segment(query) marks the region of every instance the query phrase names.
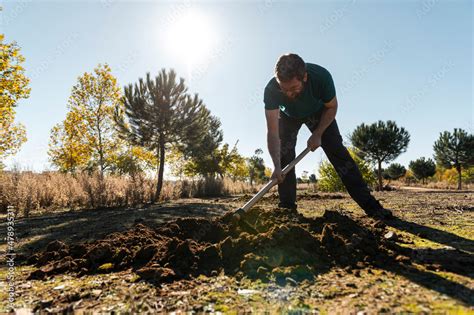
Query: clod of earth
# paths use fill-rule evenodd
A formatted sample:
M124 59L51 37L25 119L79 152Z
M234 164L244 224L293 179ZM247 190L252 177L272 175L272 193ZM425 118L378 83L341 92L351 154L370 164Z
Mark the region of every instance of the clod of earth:
M326 211L321 218L308 218L290 213L282 209L265 210L255 207L242 218L255 227L256 231L247 230L238 223L233 223L228 219L232 213L228 212L224 216L212 219L196 218L180 218L166 223L154 229L140 222L126 232L113 233L98 241L68 245L59 241L50 242L45 250L29 257L27 263L36 265L37 269L29 275L29 279L43 279L51 275L69 272L77 275L118 271L130 268L143 279L156 283L187 279L201 275L211 276L222 272L239 278L244 276L264 281L273 280L282 284L288 283L293 284L307 279L309 280L335 266L348 268L363 268L370 265L383 266L389 264L410 263L410 253L402 253L393 251L394 242L384 236L387 232L384 225L370 219L358 221L335 211Z

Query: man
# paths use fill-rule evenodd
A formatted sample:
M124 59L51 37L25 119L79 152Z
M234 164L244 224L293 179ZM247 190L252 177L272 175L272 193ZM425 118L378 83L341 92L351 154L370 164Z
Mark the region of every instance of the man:
M331 74L324 67L310 63L305 63L300 56L291 53L283 55L279 58L275 67L275 76L268 82L264 92L265 113L267 125L267 145L275 167L272 177L277 179L280 202L279 207L286 208L296 212L296 177L294 168L286 176L282 176L281 170L295 158L295 147L299 130L304 123L312 133L306 144L313 151L321 146L330 161L335 168L350 195L356 202L368 215L380 218L391 218L392 214L390 210L385 209L372 195L357 166L344 145L335 118L338 106L334 84Z

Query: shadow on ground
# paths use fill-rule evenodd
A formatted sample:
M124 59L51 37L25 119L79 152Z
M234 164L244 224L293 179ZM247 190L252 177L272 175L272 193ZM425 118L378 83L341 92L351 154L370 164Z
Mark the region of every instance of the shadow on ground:
M66 243L82 242L99 240L111 233L129 230L135 223L144 223L151 227L156 227L168 221L181 217L196 217L209 218L221 215L228 210L226 205L207 202L198 202L176 202L151 205L141 208L115 208L74 211L39 217L17 219L15 223L15 250L19 257L30 255L34 252L44 248L50 242L54 240L60 240ZM6 230L6 222L0 223L0 229ZM5 245L5 239L1 239L0 245Z

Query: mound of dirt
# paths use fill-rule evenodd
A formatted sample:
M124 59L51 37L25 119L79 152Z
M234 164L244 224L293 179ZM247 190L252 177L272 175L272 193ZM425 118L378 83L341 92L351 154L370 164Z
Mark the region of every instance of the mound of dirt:
M335 199L343 199L347 197L340 193L313 193L303 192L298 195L298 200L313 200L330 199L328 200ZM260 202L271 202L278 201L279 197L277 193L273 193L267 195L262 198ZM235 198L231 201L238 202L247 202L252 196L248 194L243 195Z
M133 228L125 232L113 233L98 241L67 245L59 241L50 242L45 250L29 257L27 263L36 265L37 269L29 275L29 279L43 279L51 275L68 272L78 274L111 272L131 268L143 279L158 283L191 278L202 274L211 276L222 272L239 277L246 276L254 279L258 278L264 281L275 280L280 283L291 283L312 279L318 274L326 271L335 266L351 268L362 268L368 265L382 265L398 260L390 249L390 242L384 238L385 227L383 223L367 219L363 222L358 222L335 211L326 211L322 217L313 219L290 213L283 209L264 210L256 207L244 216L244 220L255 227L254 231L239 223L233 223L230 219L232 211L216 219L192 218L180 218L166 223L154 229L141 223L136 224Z

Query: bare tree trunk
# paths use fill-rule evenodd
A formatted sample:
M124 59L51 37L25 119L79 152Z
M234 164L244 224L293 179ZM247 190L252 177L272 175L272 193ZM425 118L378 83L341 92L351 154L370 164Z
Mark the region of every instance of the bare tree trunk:
M378 181L379 191L382 191L383 189L382 177L381 170L381 162L379 159L378 164L378 173L377 171Z
M96 126L98 134L99 148L98 146L99 160L100 180L103 180L104 170L104 151L102 141L102 132L100 124L100 119L97 115L97 121ZM100 111L100 106L102 105L99 105L99 109Z
M159 158L158 177L156 190L155 195L153 202L155 202L159 200L163 183L164 168L165 158L165 146L164 141L161 137L160 141L157 155Z
M458 174L458 188L456 189L461 190L462 188L462 174L461 167L459 166L456 167Z

